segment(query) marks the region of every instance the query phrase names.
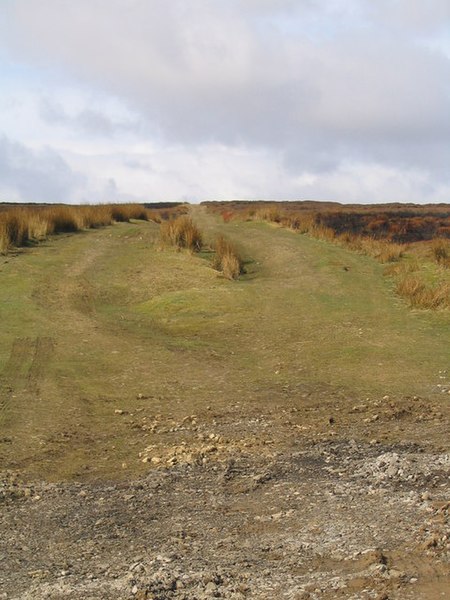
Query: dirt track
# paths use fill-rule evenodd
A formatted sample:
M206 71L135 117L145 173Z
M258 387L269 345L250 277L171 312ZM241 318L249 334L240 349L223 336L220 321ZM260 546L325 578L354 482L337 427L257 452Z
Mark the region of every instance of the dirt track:
M243 599L442 599L450 588L449 443L448 319L443 315L413 315L392 296L376 265L357 255L268 227L236 225L229 232L250 254L247 277L236 284L219 279L203 259L161 250L155 245L156 227L136 223L57 240L0 264L4 311L12 307L3 319L1 381L0 598L17 599ZM198 219L208 232L224 227L200 212Z
M5 481L1 526L5 533L1 545L2 575L0 582L6 598L140 599L272 598L434 599L446 597L450 583L448 568L449 548L448 455L425 453L418 445L394 446L337 441L318 442L280 452L270 444L261 445L257 454L254 447L224 442L227 426L217 426L218 442L210 439L193 447L175 447L147 477L130 483L27 485ZM271 432L269 420L261 419L259 427L266 442ZM256 432L253 419L240 425Z

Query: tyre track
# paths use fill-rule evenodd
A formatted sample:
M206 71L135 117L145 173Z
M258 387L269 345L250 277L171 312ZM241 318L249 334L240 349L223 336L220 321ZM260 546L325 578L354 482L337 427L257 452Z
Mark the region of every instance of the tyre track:
M16 389L20 387L26 376L26 365L31 359L34 347L34 343L31 338L16 338L12 345L9 358L0 375L0 423L3 422L6 413L10 406L12 398Z
M52 338L48 337L39 337L35 339L27 337L25 338L16 338L12 345L9 358L0 375L0 423L2 423L11 407L14 396L24 391L34 395L39 394L39 384L45 376L45 371L54 349L54 342Z
M31 365L28 371L27 380L27 384L28 391L36 395L40 393L39 385L40 381L45 377L45 370L52 355L54 350L54 340L49 337L38 337L35 342L34 349L34 353Z

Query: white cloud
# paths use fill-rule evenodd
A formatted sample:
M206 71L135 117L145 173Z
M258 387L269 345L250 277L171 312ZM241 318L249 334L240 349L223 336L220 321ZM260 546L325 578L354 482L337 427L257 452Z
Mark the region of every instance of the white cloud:
M73 168L81 169L100 191L112 178L124 194L166 196L203 198L228 193L233 196L289 196L307 192L309 197L326 193L329 199L344 200L349 196L381 201L414 196L427 202L440 199L450 180L446 166L450 159L450 63L444 42L450 16L448 0L377 2L366 0L216 0L77 0L9 0L5 8L6 27L0 28L4 51L42 76L40 86L34 82L33 94L25 93L22 108L8 108L0 118L0 127L15 110L29 126L5 124L7 134L37 149L49 142ZM171 174L168 182L160 173Z

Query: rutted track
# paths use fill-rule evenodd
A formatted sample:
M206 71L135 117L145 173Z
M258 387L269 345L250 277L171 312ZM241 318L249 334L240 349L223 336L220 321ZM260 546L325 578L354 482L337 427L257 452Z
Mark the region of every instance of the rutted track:
M10 598L182 600L272 598L438 600L449 582L449 497L447 361L446 321L412 316L390 294L377 266L358 256L268 226L231 224L229 234L250 257L247 276L237 283L223 280L210 268L204 258L158 249L155 224L126 224L59 240L20 256L6 274L15 285L19 315L7 339L11 347L2 372L2 462L9 469L1 478L0 590ZM196 213L206 232L226 228L199 209ZM31 328L19 336L22 322Z

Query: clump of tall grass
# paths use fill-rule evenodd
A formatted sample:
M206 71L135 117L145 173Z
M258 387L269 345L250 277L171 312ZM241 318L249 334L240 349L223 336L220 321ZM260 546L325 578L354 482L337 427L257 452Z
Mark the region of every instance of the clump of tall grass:
M254 218L257 220L261 220L276 223L281 223L283 215L281 211L275 206L267 206L269 207L264 207L254 212Z
M235 281L244 271L243 261L236 248L225 236L221 235L216 240L214 246L215 254L213 260L213 268L223 273L224 277Z
M431 246L431 250L433 258L439 265L449 268L450 266L450 241L445 239L440 238L434 240Z
M160 236L163 243L175 246L179 249L187 249L193 252L197 252L201 250L202 246L202 236L201 232L189 216L181 216L171 220L162 222L160 226Z
M417 257L410 257L406 260L390 263L385 267L384 272L385 276L396 277L403 277L410 274L420 272L420 265Z
M121 222L128 222L132 219L144 220L148 220L149 216L147 211L145 207L141 205L137 204L118 204L114 205L110 205L111 214L114 221Z
M390 263L399 261L404 255L406 249L405 245L382 240L376 240L372 238L367 238L359 236L361 241L361 246L363 253L373 257L381 263Z
M111 208L109 205L97 205L95 206L91 206L79 207L79 216L82 228L97 228L107 226L112 224L113 220Z
M148 211L144 206L137 204L126 204L122 205L106 205L76 206L62 205L44 206L10 207L0 212L0 252L5 253L15 247L20 247L30 242L37 242L52 234L63 233L73 233L85 228L95 228L110 225L114 221L128 221L132 219L148 220Z
M79 231L83 226L82 214L73 207L65 206L58 206L56 207L45 210L45 215L49 222L49 233L71 233Z
M398 280L396 287L396 292L401 296L407 298L412 307L429 309L450 308L450 285L447 283L439 283L434 285L428 284L415 275L407 275Z

